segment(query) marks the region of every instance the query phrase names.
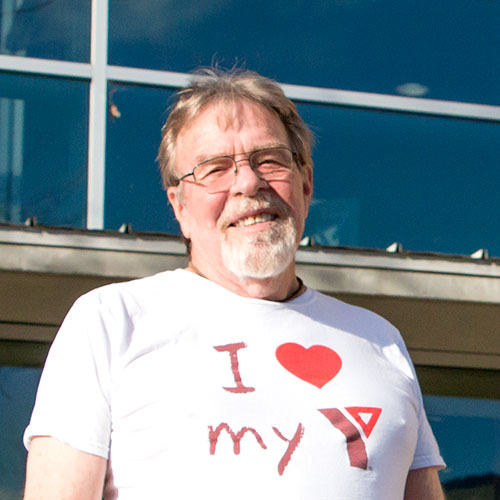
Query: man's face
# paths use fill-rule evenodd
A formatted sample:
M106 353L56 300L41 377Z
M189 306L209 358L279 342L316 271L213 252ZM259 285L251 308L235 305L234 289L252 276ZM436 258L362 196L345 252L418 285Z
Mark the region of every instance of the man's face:
M192 171L195 165L206 159L224 155L236 155L238 170L233 183L227 191L209 194L203 186L195 184L188 176L181 187L168 188L168 196L185 237L191 239L191 262L205 275L216 279L216 275L232 274L242 278L265 278L278 275L293 266L295 252L302 233L312 192L310 169L302 176L295 164L286 179L268 182L259 178L249 165L246 154L258 149L277 146L291 147L286 132L278 117L256 104L243 101L237 101L228 104L216 103L206 106L196 118L181 130L176 143L176 161L177 173L181 176Z

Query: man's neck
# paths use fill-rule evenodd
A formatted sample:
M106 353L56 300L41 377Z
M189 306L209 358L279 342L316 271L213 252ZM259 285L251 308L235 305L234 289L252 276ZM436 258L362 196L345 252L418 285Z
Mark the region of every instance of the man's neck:
M296 277L294 262L282 273L277 276L262 279L254 278L241 278L228 271L224 274L214 272L210 269L206 270L200 269L192 260L185 269L199 275L216 283L232 292L245 297L249 297L275 301L285 301L293 299L302 294L305 289L301 280Z

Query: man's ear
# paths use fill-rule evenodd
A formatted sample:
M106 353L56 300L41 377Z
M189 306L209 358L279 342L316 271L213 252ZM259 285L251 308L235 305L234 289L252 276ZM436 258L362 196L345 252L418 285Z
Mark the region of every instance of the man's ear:
M189 226L185 216L186 214L183 197L182 188L178 186L171 186L167 188L167 196L170 203L174 211L175 216L179 224L182 233L186 239L190 238Z
M313 191L313 177L312 166L304 166L304 172L302 176L303 182L303 187L304 201L306 209L306 216L307 216L310 203L312 199Z

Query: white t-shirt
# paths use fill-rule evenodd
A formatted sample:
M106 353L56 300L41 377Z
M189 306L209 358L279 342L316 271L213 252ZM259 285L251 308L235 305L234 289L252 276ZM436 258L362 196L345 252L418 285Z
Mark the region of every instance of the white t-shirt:
M26 447L33 436L50 435L82 451L108 458L110 471L107 491L117 490L120 500L166 499L185 500L206 497L222 500L266 499L309 500L402 500L408 469L444 465L425 415L416 375L399 333L391 324L372 312L346 304L310 289L294 300L284 303L242 297L183 269L121 284L114 284L93 291L78 299L68 314L54 342L43 373L31 422L25 433Z

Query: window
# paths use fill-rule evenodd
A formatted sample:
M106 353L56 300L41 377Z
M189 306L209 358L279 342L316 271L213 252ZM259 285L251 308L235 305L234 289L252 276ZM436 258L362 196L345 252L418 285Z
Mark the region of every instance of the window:
M133 230L165 232L176 234L179 230L162 185L158 166L155 161L161 137L160 129L166 118L166 108L172 95L172 90L154 87L109 83L108 96L110 114L107 129L106 175L105 198L105 228L117 230L123 223L131 224Z
M313 104L298 104L299 111L317 136L317 145L314 156L315 193L305 231L317 244L385 248L395 241L401 242L405 249L469 255L480 248L488 248L492 255L500 256L500 236L497 229L500 217L500 200L496 187L500 182L498 159L500 155L500 126L489 123L440 117L345 108Z
M44 224L85 227L86 221L88 108L88 83L64 79L0 72L0 221L22 223L29 217L36 217L39 223Z
M228 67L238 62L280 81L293 84L425 97L436 99L500 104L498 92L498 58L500 11L498 4L489 0L470 2L466 0L403 2L396 0L318 0L274 1L218 0L185 1L174 5L168 0L149 0L146 6L138 2L110 0L109 62L114 65L186 72L200 65L209 66L215 59Z
M22 444L24 430L28 423L35 399L35 395L41 372L40 368L0 366L0 487L0 498L7 500L21 499L23 494L26 462L26 451Z
M440 473L440 478L450 500L463 498L490 499L496 498L500 492L500 401L481 399L435 396L426 396L424 400L429 420L440 446L440 450L447 465Z
M70 61L89 62L90 54L90 24L91 4L90 0L3 0L0 4L0 54Z

